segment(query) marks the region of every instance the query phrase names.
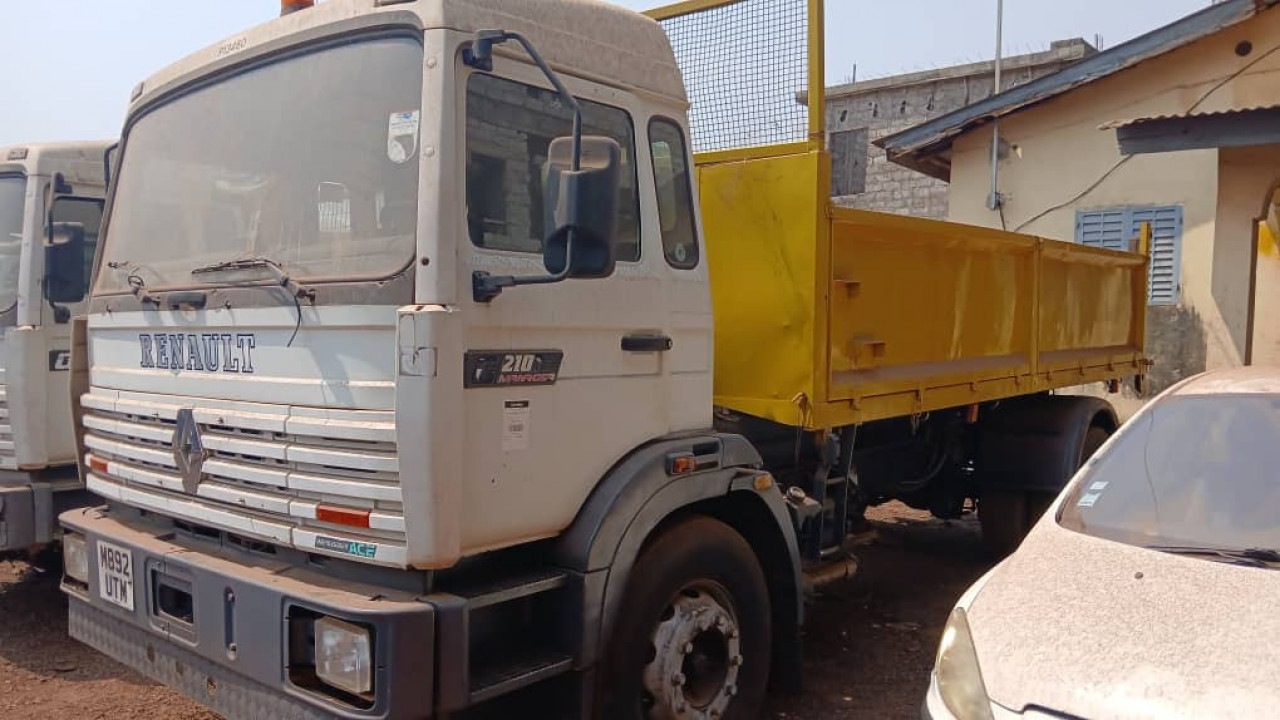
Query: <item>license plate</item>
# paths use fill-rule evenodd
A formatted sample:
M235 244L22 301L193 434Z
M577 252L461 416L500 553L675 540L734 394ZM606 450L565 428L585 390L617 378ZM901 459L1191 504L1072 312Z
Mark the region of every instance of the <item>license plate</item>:
M108 542L97 541L97 561L100 596L107 601L132 611L134 607L134 593L133 564L131 551Z

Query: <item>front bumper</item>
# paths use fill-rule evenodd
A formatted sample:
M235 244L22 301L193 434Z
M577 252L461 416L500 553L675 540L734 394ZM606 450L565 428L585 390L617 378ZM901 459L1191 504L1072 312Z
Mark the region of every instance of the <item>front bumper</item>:
M338 579L265 556L236 551L198 552L172 542L172 533L151 529L146 523L114 517L105 507L69 511L59 518L64 528L86 536L89 561L87 586L65 577L62 588L69 597L69 628L71 636L134 669L180 691L228 718L421 718L432 714L435 643L435 609L415 596ZM342 697L319 682L307 664L311 625L318 616L331 616L367 627L373 634L374 691L369 698ZM105 601L99 588L99 540L130 551L132 558L133 610ZM161 602L161 591L172 594L174 588L190 594L189 612L171 614L172 600Z
M0 552L23 551L35 549L57 540L60 534L57 518L60 511L94 504L98 501L78 483L35 481L24 478L21 482L14 484L0 484Z

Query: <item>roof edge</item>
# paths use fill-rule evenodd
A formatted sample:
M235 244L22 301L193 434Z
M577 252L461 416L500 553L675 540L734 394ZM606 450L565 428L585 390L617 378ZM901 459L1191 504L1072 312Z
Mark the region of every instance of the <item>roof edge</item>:
M884 149L893 162L909 167L920 164L924 156L934 155L949 146L950 140L972 127L995 118L1004 117L1083 85L1088 84L1143 61L1165 54L1213 33L1239 23L1276 4L1279 0L1226 0L1128 41L1086 58L1058 72L1008 90L914 127L875 140L873 144Z

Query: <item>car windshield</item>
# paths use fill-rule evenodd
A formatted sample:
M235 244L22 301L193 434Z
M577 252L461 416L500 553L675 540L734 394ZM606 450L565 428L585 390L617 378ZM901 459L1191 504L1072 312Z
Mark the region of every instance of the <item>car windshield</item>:
M1134 419L1095 461L1087 475L1079 479L1062 506L1059 522L1068 529L1140 546L1180 546L1231 549L1261 548L1280 549L1280 400L1280 396L1257 394L1171 396Z
M25 186L25 179L19 176L0 176L0 313L6 312L14 307L17 302L21 245L24 220Z
M355 41L285 58L223 79L180 96L140 117L130 128L124 147L98 291L121 292L140 279L149 289L226 282L216 275L192 275L191 270L235 259L269 258L298 280L385 278L407 265L414 251L423 50L417 39L396 36Z

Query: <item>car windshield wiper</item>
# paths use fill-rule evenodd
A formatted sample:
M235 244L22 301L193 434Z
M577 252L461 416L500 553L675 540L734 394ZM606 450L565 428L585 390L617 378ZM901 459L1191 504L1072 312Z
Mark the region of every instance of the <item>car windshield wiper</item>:
M1258 567L1267 567L1280 564L1280 551L1266 548L1225 548L1206 546L1152 545L1146 548L1171 554L1206 557L1216 557L1225 560Z
M195 268L191 271L191 275L195 276L240 270L263 268L271 270L275 275L281 287L285 288L297 299L305 299L313 302L315 298L315 290L294 281L281 264L269 258L261 257L229 260Z

